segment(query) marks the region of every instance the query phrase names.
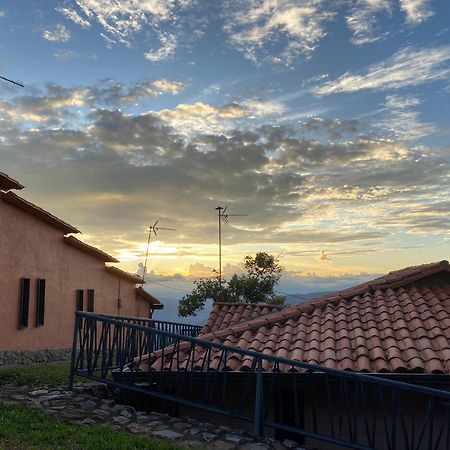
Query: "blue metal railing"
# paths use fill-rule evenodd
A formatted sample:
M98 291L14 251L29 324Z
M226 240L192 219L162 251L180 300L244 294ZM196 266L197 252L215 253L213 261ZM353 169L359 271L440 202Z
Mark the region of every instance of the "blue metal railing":
M450 448L450 392L438 389L385 379L374 375L340 371L302 362L276 357L199 339L185 334L166 331L162 322L155 326L144 325L122 318L78 312L76 316L72 357L71 380L77 375L125 388L147 396L172 401L184 406L197 408L253 423L253 432L258 435L269 429L293 433L303 438L323 441L351 448L393 450L446 450ZM233 371L236 359L245 370ZM448 381L449 377L443 376L443 381Z

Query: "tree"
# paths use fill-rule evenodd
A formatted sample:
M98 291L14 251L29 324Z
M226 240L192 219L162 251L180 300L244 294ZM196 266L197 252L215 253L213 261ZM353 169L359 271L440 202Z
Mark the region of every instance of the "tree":
M206 301L211 299L217 302L242 303L264 303L283 304L285 299L284 296L276 295L274 289L282 274L282 269L277 260L272 256L263 252L258 252L254 258L250 256L245 256L244 263L245 272L239 275L235 274L228 280L222 280L222 282L217 278L206 279L204 278L194 282L194 289L180 300L178 308L179 315L183 317L190 316L195 316L198 311L203 309Z

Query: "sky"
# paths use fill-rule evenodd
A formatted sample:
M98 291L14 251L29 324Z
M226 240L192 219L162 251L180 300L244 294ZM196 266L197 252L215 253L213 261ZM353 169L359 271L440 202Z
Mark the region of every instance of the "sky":
M223 225L223 270L226 276L241 270L242 259L261 250L275 255L284 269L279 292L298 293L336 290L405 266L447 259L449 255L450 80L450 3L446 0L79 0L70 1L0 0L0 74L24 84L23 88L4 82L0 84L0 169L26 185L23 196L84 231L80 238L118 257L121 268L134 272L144 263L148 226L159 220L158 226L177 230L159 232L149 247L147 288L164 299L179 299L199 277L209 277L218 269L217 206L228 206L229 222Z

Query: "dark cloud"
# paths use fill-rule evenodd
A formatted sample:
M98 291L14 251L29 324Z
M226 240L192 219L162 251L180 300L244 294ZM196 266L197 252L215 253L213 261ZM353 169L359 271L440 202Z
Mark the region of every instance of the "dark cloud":
M105 248L126 249L141 240L145 228L157 218L179 231L163 237L167 242L190 244L209 244L215 242L217 230L215 207L219 204L229 207L230 212L247 216L233 218L224 230L224 244L261 243L320 244L331 257L339 254L324 245L344 243L370 243L366 253L380 247L379 243L390 234L392 228L415 232L431 230L442 233L448 230L448 203L441 200L448 189L449 162L446 151L414 149L387 139L365 137L359 134L363 126L353 121L309 120L302 127L274 126L237 127L218 134L187 135L157 113L129 114L113 109L92 109L76 127L55 127L44 121L39 127L29 128L14 119L14 111L46 115L53 110L64 110L76 105L82 91L49 84L44 91L27 92L25 96L2 102L0 108L10 112L0 123L0 167L30 187L23 194L101 240L108 235ZM305 128L323 137L316 140L304 137ZM354 140L346 139L351 132L357 134Z

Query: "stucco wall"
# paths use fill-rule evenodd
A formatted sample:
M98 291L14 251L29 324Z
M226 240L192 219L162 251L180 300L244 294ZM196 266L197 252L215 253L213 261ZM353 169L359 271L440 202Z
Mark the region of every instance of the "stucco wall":
M148 316L148 303L135 301L135 284L106 271L104 262L84 252L65 243L62 232L18 208L0 200L0 350L29 350L66 348L71 345L76 305L76 289L83 289L85 309L87 308L87 289L95 289L95 300L94 311L112 314ZM28 328L19 329L20 281L22 277L31 278ZM45 324L36 328L36 298L38 277L46 280L45 310ZM118 310L119 285L122 308Z

